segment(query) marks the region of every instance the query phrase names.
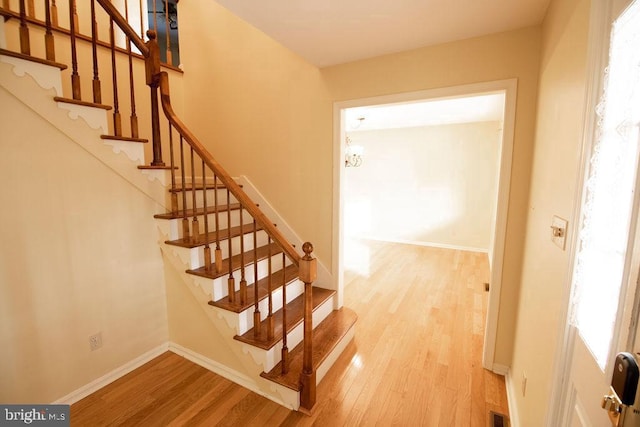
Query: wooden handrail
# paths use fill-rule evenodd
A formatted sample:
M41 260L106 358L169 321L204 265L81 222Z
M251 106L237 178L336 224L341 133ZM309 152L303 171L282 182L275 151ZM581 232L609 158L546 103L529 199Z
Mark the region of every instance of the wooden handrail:
M203 145L176 115L171 105L169 84L167 72L162 71L160 75L159 83L161 104L167 118L179 134L183 136L189 145L193 147L195 151L207 165L211 169L212 169L218 178L229 190L238 201L250 214L257 222L264 231L271 236L274 241L279 244L290 260L297 266L299 264L301 257L295 249L278 229L246 194L242 189L214 158Z
M149 50L142 39L129 24L114 5L108 0L97 0L98 2L125 34L125 35L129 37L131 42L137 47L144 57L149 57Z

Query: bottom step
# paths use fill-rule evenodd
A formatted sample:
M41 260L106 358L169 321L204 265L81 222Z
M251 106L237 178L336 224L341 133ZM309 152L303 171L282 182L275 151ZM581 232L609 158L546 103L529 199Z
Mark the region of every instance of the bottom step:
M353 310L343 307L341 309L335 310L322 322L313 330L313 357L314 371L318 368L341 340L351 330L357 319L357 315ZM303 344L301 343L292 350L289 355L289 369L287 374L281 374L282 366L280 361L269 373L263 372L261 376L293 390L300 391L300 372L302 372L303 354Z

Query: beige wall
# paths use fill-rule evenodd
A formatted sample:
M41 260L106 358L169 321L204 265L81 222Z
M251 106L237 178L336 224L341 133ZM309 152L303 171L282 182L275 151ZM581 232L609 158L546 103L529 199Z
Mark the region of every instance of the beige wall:
M562 251L550 241L549 225L554 214L573 222L578 219L572 217L580 157L585 95L587 44L590 2L586 0L553 0L544 23L537 125L522 276L522 281L512 368L511 373L516 392L515 397L522 426L543 425L551 390L552 372L557 339L563 328L559 323L559 315L568 277L569 260L567 251ZM524 372L528 376L526 396L522 396L520 384Z
M345 169L345 234L353 236L401 242L488 251L489 246L493 208L497 194L497 171L501 122L478 122L407 128L349 132L352 144L364 147L364 160L361 166ZM386 169L385 175L379 172Z
M162 259L157 243L158 234L152 215L160 209L156 203L6 91L0 86L1 116L0 168L3 180L0 193L4 208L0 212L0 362L0 403L48 403L59 399L166 342L168 335ZM103 347L90 352L88 337L102 331Z
M520 278L520 267L525 229L534 133L540 42L540 28L528 28L521 30L497 34L399 53L323 69L323 74L331 92L332 99L338 101L452 86L514 78L518 78L518 90L512 173L503 277L495 355L495 363L508 366L511 360Z
M180 3L180 21L190 23L180 28L181 58L185 72L184 76L185 122L224 167L234 176L247 175L302 239L312 241L316 254L328 268L331 263L332 186L332 147L331 106L320 71L212 1L199 0Z

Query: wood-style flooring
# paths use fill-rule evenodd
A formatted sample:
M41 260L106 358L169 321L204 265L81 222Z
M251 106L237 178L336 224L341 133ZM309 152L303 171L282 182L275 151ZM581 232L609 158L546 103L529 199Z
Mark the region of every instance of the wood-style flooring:
M357 241L357 262L346 278L345 305L356 311L359 317L355 338L318 387L318 400L311 416L288 410L172 353L166 353L117 381L73 405L71 409L71 426L133 425L148 426L182 425L225 426L486 426L490 411L508 414L504 379L482 368L481 361L487 294L484 289L489 276L486 254L379 242Z

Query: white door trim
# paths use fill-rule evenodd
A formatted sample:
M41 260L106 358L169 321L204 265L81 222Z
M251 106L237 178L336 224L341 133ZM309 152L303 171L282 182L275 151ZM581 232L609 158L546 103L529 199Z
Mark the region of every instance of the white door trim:
M344 113L344 109L357 107L440 98L450 98L500 92L505 93L505 105L503 131L500 153L500 165L493 248L492 256L493 264L491 269L490 286L483 352L483 367L494 371L499 370L502 374L501 366L496 366L494 361L502 281L503 263L507 221L513 149L517 92L517 78L441 88L336 102L334 104L333 116L334 120L334 153L333 217L332 273L337 282L338 304L342 306L343 300L344 274L343 257L343 240L344 206L342 198L344 187Z

